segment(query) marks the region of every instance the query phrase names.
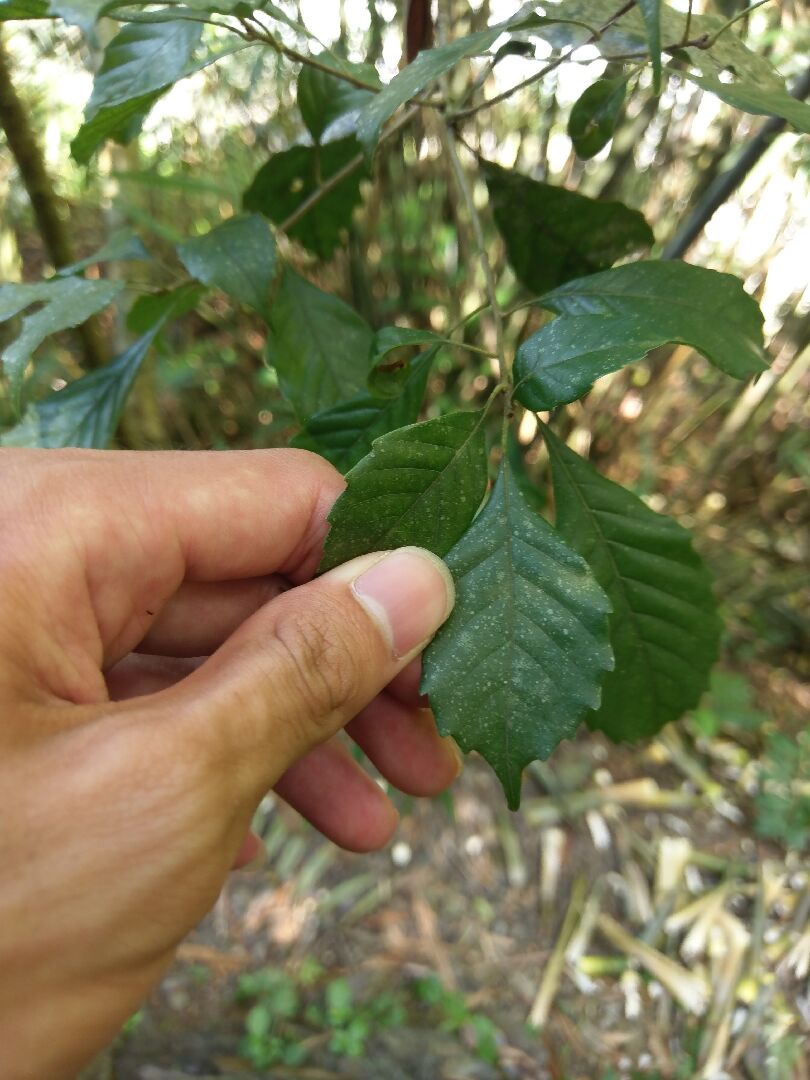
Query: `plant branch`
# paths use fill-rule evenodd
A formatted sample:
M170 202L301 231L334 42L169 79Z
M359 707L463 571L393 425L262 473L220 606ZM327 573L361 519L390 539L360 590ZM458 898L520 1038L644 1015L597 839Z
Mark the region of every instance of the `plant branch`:
M326 179L279 226L280 231L287 232L292 228L319 202L339 185L342 181L362 167L366 159L364 154L360 152L332 175ZM398 117L380 136L380 143L391 137L409 123L419 112L419 106L413 106Z
M635 6L636 0L628 0L603 24L584 42L570 46L568 50L561 54L538 71L521 82L510 88L474 106L459 110L448 116L448 121L452 123L458 120L474 115L480 111L495 106L520 91L540 80L567 61L574 52L586 45L593 44L600 39L601 35L622 16Z
M473 194L456 149L452 132L444 120L440 119L440 137L451 166L459 193L469 215L478 255L484 278L486 293L495 327L497 356L499 364L501 380L511 385L511 373L506 361L503 317L497 298L494 275L488 254L481 219L474 202Z

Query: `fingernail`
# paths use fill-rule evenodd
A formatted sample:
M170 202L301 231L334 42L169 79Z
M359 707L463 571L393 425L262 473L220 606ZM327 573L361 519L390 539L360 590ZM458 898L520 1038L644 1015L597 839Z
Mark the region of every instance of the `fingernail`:
M455 600L453 581L448 569L438 557L425 549L409 547L390 552L355 579L351 586L357 599L378 623L387 637L397 658L402 658L427 643L450 614Z

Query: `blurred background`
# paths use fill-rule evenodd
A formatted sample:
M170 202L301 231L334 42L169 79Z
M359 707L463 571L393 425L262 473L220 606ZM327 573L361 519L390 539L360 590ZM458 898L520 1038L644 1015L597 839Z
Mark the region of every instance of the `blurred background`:
M450 797L418 805L401 799L402 825L391 849L369 859L339 853L268 796L258 816L268 855L261 867L233 876L212 916L185 945L163 985L91 1074L130 1080L174 1080L194 1076L246 1077L615 1080L620 1077L729 1077L804 1080L810 1076L810 501L810 143L792 131L768 129L762 154L749 169L739 159L770 121L734 111L690 83L672 76L657 99L643 71L613 141L591 162L576 158L565 130L570 106L606 65L584 48L572 62L463 126L466 143L505 167L644 211L661 253L739 275L763 308L772 369L744 388L683 347L666 349L600 382L560 423L572 447L692 530L713 573L726 627L722 660L700 709L647 744L621 748L586 732L528 771L523 810L510 816L493 776L473 759ZM57 218L76 259L128 229L138 233L151 257L126 266L127 299L95 319L96 348L113 357L130 342L146 298L182 280L174 246L240 211L242 194L269 153L305 140L295 101L296 65L267 48L240 52L178 83L151 111L140 138L126 147L107 144L87 171L68 156L103 48L117 26L104 19L92 44L76 29L48 21L4 24L0 68L10 75L51 179ZM286 240L284 256L312 281L352 303L372 324L447 330L486 300L470 232L427 112L382 146L344 241L326 263ZM131 448L227 449L286 445L297 428L264 360L266 328L259 318L213 292L162 332L125 410L116 443ZM372 63L387 82L403 62L403 9L390 0L301 0L282 7L352 61ZM38 280L52 265L15 160L0 135L0 281ZM810 13L802 0L758 7L739 30L807 95ZM449 404L483 401L494 380L488 359L448 348L431 375L428 416ZM33 373L35 396L63 386L85 370L87 341L70 332L44 344ZM480 29L518 9L506 0L441 0L437 21L439 41ZM523 414L515 448L543 499L548 475L534 414ZM508 56L486 78L492 95L529 76L552 47L537 43L534 57ZM499 297L507 308L519 293L491 221L484 211ZM715 213L706 198L718 178L729 173L739 181ZM511 347L538 324L528 308L508 321ZM475 59L452 74L460 90L484 71ZM486 206L486 189L468 157L476 203ZM467 341L486 344L489 326L472 320ZM308 50L313 41L287 27L286 43ZM0 428L14 423L8 402L0 400ZM739 3L693 4L732 15ZM124 276L118 263L88 273Z

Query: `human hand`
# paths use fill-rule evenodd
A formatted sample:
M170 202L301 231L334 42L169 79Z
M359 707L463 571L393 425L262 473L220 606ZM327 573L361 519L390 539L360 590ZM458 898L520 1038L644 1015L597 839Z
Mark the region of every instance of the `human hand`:
M330 506L342 488L341 477L322 460L301 450L230 453L137 453L1 450L0 455L0 862L0 1059L4 1080L54 1080L70 1076L112 1037L163 974L179 942L212 906L230 868L256 852L248 827L259 800L272 787L328 836L353 850L372 850L388 841L397 817L386 796L333 737L343 726L393 784L415 795L441 791L458 773L457 753L419 706L417 655L452 608L452 580L438 558L412 549L363 557L314 580Z

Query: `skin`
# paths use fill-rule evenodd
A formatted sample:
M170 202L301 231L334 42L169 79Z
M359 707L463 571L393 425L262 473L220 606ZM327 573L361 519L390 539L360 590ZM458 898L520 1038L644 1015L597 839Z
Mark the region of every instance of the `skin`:
M418 694L418 653L449 611L453 590L440 566L423 572L412 609L399 608L398 624L386 630L360 601L351 583L382 558L370 555L313 580L327 526L325 517L344 482L322 459L298 450L208 454L6 450L0 451L0 965L0 1053L4 1080L58 1080L72 1076L113 1037L163 975L181 941L213 905L230 870L261 850L248 828L258 802L271 787L336 843L355 851L371 851L388 843L398 819L387 797L335 737L344 728L394 786L414 795L436 795L459 771L457 750L440 737Z

